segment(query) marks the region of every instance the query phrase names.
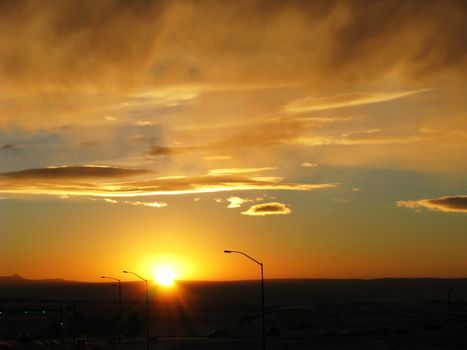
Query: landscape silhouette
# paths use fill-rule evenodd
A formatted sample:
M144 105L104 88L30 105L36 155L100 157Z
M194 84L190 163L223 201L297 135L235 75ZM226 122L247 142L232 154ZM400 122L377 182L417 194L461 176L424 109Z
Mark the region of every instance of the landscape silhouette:
M265 306L266 344L268 349L448 349L461 349L467 338L467 279L406 278L402 279L345 280L322 279L265 280L266 302ZM122 282L122 317L119 319L118 286L113 283L89 283L61 280L29 280L16 275L0 277L0 346L30 349L82 347L87 349L122 348L142 349L146 347L145 322L145 298L144 287L140 281ZM261 348L261 305L260 280L242 281L178 281L171 292L149 283L151 325L149 343L150 349L233 349L237 348L254 349Z

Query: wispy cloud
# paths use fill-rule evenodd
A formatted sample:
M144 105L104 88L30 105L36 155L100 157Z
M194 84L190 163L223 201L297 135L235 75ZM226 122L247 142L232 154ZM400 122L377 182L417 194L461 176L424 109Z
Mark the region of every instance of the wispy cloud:
M237 168L219 169L215 169L209 170L208 174L211 175L230 175L241 174L256 173L278 169L275 167L263 167L259 168Z
M204 157L204 159L209 160L229 160L233 157L229 156L224 156L220 155L218 156L208 156Z
M115 204L126 204L136 206L142 206L155 208L159 208L166 207L168 204L164 202L151 202L137 201L119 200L108 198L104 198L103 200L108 203Z
M302 162L300 165L300 167L307 168L313 168L318 167L318 164L316 163L306 162Z
M465 49L460 43L466 30L466 11L461 2L430 2L415 0L401 8L397 2L382 1L369 7L363 7L353 2L299 0L291 2L273 0L248 7L243 1L228 2L222 6L213 6L210 1L187 3L160 1L138 3L111 1L83 6L81 1L72 0L58 4L21 2L2 7L1 20L5 24L0 41L0 54L0 87L3 94L20 98L8 100L8 113L2 113L1 120L15 123L49 125L67 112L74 111L82 120L87 117L83 111L87 107L98 108L104 106L104 112L99 114L100 121L108 114L122 121L120 115L109 110L109 106L131 110L143 105L147 114L158 106L177 106L185 102L193 102L201 95L233 89L279 86L306 86L307 91L362 91L361 86L381 86L381 82L392 81L414 82L413 86L429 86L430 79L419 79L431 76L449 78L465 74ZM316 99L304 98L292 101L285 109L297 112L388 101L414 94L421 90L386 92L362 92ZM87 93L93 97L76 108L75 101ZM115 42L107 41L110 32L120 39ZM200 18L192 13L205 13L208 20ZM225 28L229 28L229 45L225 39ZM271 51L283 53L271 60ZM251 42L262 43L251 50ZM97 92L106 96L95 98Z
M403 144L419 142L426 140L426 138L418 135L344 135L338 136L316 135L314 136L299 136L288 141L289 144L308 146L326 146L339 145L343 146L366 145L386 145Z
M308 124L307 118L295 118L289 119L279 118L275 118L251 124L247 129L235 130L221 140L200 145L177 147L165 146L156 146L151 148L147 154L151 156L171 156L197 152L230 151L234 151L245 148L281 146L301 146L305 147L326 146L333 146L337 145L346 146L355 146L392 145L414 143L426 141L430 139L429 135L417 133L410 134L384 131L377 128L366 129L359 131L353 131L336 135L323 133ZM310 162L306 162L303 164L315 164ZM222 170L211 170L214 172Z
M449 196L441 197L433 199L424 199L409 201L397 201L397 206L409 208L419 210L423 208L435 211L461 213L467 213L467 195L460 195L458 196Z
M340 95L317 98L308 97L291 102L285 107L285 111L292 113L297 113L317 111L337 108L350 107L360 105L385 102L398 99L428 91L428 89L422 89L418 90L389 92L365 93L352 93Z
M277 202L273 202L269 203L258 204L252 206L247 210L241 213L244 215L255 216L280 215L286 215L292 213L291 209L286 206L285 204Z
M156 121L137 121L136 124L138 126L148 126L157 125L160 123Z

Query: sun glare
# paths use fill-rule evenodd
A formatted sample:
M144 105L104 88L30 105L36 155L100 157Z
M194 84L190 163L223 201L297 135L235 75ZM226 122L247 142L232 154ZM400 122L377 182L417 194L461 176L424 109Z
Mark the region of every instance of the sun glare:
M175 279L177 275L171 267L167 266L161 266L155 268L155 279L156 283L162 286L167 287L172 286L174 283Z

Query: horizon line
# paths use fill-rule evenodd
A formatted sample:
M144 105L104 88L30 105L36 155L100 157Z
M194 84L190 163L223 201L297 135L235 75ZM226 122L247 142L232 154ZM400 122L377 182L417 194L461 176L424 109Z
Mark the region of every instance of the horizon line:
M283 277L265 278L264 281L272 281L270 282L279 281L365 281L388 280L410 280L408 279L417 280L446 280L467 279L467 275L462 276L451 276L447 277L433 276L419 276L415 277L411 276L401 276L395 277L391 276L379 277ZM19 274L13 274L11 275L0 275L0 282L5 279L11 279L16 278L16 280L22 280L25 282L60 282L98 284L102 284L115 283L113 282L97 280L80 280L68 279L59 277L55 278L26 278ZM227 283L232 282L236 283L247 282L257 282L262 279L257 278L250 279L226 279L222 280L212 279L185 279L175 280L176 283ZM128 283L139 282L138 280L122 280L121 283ZM153 281L152 279L148 279L149 281Z

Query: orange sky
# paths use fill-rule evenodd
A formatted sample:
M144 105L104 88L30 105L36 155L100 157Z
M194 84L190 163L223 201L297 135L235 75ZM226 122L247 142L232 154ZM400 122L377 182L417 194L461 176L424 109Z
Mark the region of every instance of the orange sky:
M120 272L125 269L151 276L155 265L172 265L180 279L224 280L258 278L258 267L241 257L222 254L224 249L242 250L264 262L267 278L361 278L415 276L464 276L467 266L462 247L466 247L467 89L466 9L463 2L389 1L370 2L330 1L160 1L138 2L116 1L83 2L77 1L19 1L0 5L0 276L18 273L29 278L62 278L97 281L102 274L124 277Z

